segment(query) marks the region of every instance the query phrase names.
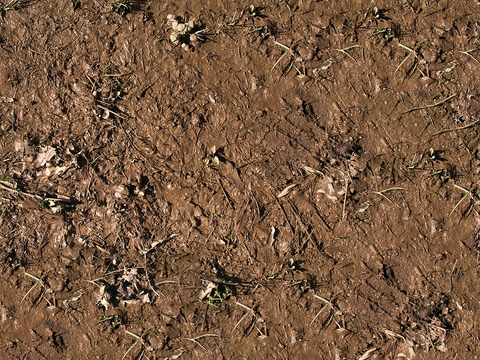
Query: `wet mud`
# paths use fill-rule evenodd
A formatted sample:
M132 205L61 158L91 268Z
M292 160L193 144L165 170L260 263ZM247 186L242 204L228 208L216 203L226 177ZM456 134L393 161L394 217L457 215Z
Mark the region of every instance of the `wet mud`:
M0 353L7 359L304 359L472 359L479 351L478 327L479 205L480 142L478 136L480 105L479 7L475 1L266 1L251 5L236 1L180 1L176 2L105 0L48 2L19 0L0 6L0 122L1 155L0 204Z

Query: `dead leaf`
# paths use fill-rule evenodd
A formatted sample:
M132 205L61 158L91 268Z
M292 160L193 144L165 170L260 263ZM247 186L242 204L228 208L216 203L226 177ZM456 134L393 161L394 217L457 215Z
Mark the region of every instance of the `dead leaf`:
M63 302L64 305L69 302L74 302L79 300L84 293L80 290L78 290L66 299Z
M415 357L414 346L413 342L411 340L407 340L407 341L399 346L399 351L396 357L397 360L411 360Z
M335 62L330 58L321 63L319 67L315 70L320 71L324 71L330 68L330 66Z
M51 305L47 307L47 309L51 316L54 317L57 313L61 311L61 309L56 306L52 305Z
M54 167L47 163L45 169L37 173L37 177L39 178L44 177L48 177L57 175L63 173L69 169L69 166L55 167Z
M241 191L244 189L244 185L239 175L237 170L233 165L233 164L228 161L224 162L226 163L221 163L219 162L215 165L219 166L220 173L238 190Z
M40 167L42 167L56 155L56 151L53 147L47 146L44 150L43 152L38 154L36 159L35 166Z
M200 293L199 297L202 301L208 296L209 296L212 290L215 289L216 285L213 282L209 281L207 283L207 288L203 291Z
M22 140L16 139L14 143L14 148L16 152L20 152L23 154L25 150L28 146L26 141L24 140Z
M367 202L364 202L355 208L355 212L358 213L362 213L366 211L368 211L367 210L371 204L369 201L365 201Z

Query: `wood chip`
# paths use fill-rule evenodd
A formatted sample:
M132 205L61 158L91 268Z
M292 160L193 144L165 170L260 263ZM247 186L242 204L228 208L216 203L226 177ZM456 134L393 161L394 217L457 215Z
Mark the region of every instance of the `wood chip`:
M291 189L292 189L296 186L298 185L296 184L292 184L288 186L281 192L276 196L279 198L283 197L290 193Z
M275 241L275 234L276 230L272 225L271 230L271 232L269 236L268 243L269 246L272 247Z
M369 350L364 353L358 360L365 360L369 358L373 352L377 350L377 348L373 348Z

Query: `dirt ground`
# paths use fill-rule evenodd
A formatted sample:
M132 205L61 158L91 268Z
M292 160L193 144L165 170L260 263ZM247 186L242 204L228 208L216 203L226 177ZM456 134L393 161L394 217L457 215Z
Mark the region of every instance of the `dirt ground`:
M480 9L477 1L419 0L351 1L266 0L251 4L233 0L171 1L79 0L39 1L12 0L1 5L0 34L0 204L0 359L474 359L479 352L480 181L480 89Z

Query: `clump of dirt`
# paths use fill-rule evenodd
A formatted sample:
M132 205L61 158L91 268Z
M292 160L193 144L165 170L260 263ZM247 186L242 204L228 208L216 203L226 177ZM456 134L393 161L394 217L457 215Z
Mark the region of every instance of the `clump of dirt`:
M480 351L474 325L480 308L474 294L479 291L479 191L480 155L478 128L479 15L474 1L457 4L447 1L387 1L376 4L365 2L270 1L245 6L233 1L175 2L101 0L97 1L11 1L0 6L0 104L1 170L0 187L0 351L3 358L141 359L248 358L423 359L470 358Z

